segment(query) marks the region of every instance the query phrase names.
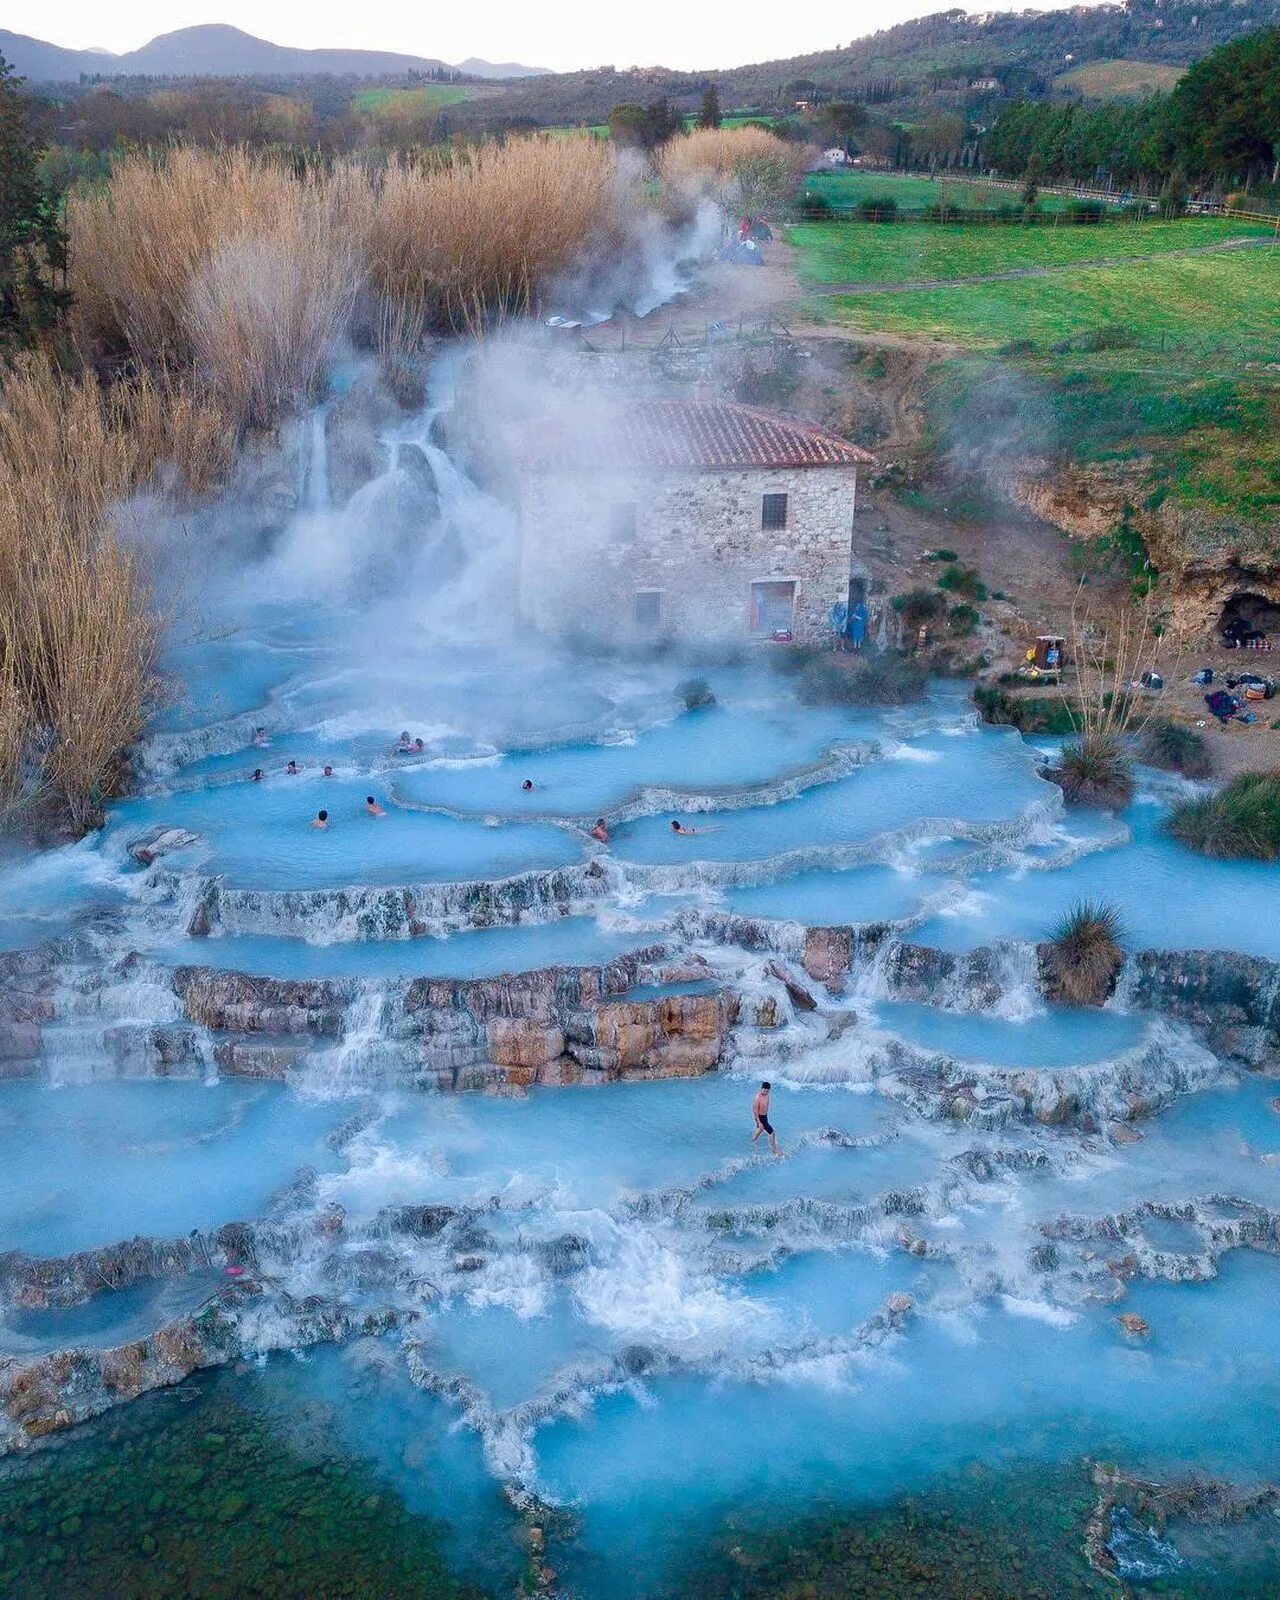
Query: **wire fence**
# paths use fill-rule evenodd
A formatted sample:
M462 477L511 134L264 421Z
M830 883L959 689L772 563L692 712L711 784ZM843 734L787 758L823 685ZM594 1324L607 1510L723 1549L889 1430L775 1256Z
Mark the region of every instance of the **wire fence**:
M1065 212L1058 210L1030 214L1021 202L1001 208L951 205L945 198L921 206L905 206L898 202L880 208L855 199L845 206L830 202L830 209L819 220L892 222L925 220L980 224L1015 225L1024 222L1041 227L1095 225L1111 212L1111 219L1139 223L1162 218L1162 205L1158 197L1083 185L1037 184L1037 194L1105 207L1101 215ZM887 187L897 177L929 178L941 187L956 185L978 190L992 190L1021 196L1026 190L1026 181L931 172L912 173L886 171L882 174L859 173L866 178L882 177ZM1179 215L1220 217L1271 225L1280 236L1280 213L1227 205L1224 201L1207 198L1189 199Z

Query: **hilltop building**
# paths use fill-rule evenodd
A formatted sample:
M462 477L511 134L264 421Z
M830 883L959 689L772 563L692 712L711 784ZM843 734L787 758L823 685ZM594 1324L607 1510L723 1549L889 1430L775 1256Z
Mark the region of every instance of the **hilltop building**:
M524 429L514 442L514 486L520 515L519 612L535 628L552 633L574 628L618 638L745 638L815 642L831 635L830 608L849 597L858 467L874 460L868 452L825 430L743 404L689 399L637 399L599 413Z

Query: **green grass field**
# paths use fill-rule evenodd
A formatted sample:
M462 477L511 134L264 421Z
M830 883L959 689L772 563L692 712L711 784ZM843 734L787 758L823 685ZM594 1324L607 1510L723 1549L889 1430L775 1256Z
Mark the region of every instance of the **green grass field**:
M1085 63L1059 75L1054 80L1054 88L1079 94L1090 99L1140 99L1156 92L1169 92L1185 73L1186 68L1171 64L1122 59L1110 59Z
M396 89L388 87L374 87L359 92L354 98L355 107L364 112L391 120L401 117L417 116L465 100L471 92L467 86L444 83L430 83L410 89Z
M1000 280L948 288L890 291L862 296L826 296L809 300L807 308L818 320L839 321L861 329L926 335L977 348L1026 339L1041 345L1075 337L1107 325L1125 325L1147 341L1193 337L1239 341L1242 355L1275 353L1278 345L1276 306L1280 297L1280 256L1265 246L1238 252L1089 267L1038 277Z
M820 194L837 210L850 210L865 198L891 196L903 209L923 209L944 198L961 207L993 207L1019 202L1017 190L988 185L891 172L833 171L814 172L806 176L805 191ZM1039 202L1042 210L1053 211L1071 203L1064 196L1043 195Z
M787 238L799 250L799 271L805 283L881 283L976 276L1023 268L1070 265L1152 253L1185 250L1234 238L1268 234L1267 226L1221 218L1194 218L1172 221L1110 221L1095 226L901 223L891 224L819 223L798 225L788 230Z

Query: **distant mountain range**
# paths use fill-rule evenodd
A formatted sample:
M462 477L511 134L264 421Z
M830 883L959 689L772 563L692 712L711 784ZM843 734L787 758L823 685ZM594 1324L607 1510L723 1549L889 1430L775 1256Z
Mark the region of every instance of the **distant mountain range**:
M228 77L254 75L285 77L315 74L355 75L362 77L399 77L415 71L436 73L451 65L440 60L382 51L347 49L301 49L273 44L225 24L193 26L158 36L138 49L120 55L98 49L69 50L31 37L0 29L0 55L32 83L74 82L84 74L130 77ZM480 78L513 78L537 75L546 70L514 63L492 63L471 57L453 69Z

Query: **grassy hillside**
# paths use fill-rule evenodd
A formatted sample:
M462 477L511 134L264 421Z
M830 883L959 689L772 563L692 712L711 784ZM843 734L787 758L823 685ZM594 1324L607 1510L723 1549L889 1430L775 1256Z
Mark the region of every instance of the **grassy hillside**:
M828 94L868 98L881 105L940 104L947 98L964 100L974 80L996 75L1006 93L1047 92L1071 55L1077 68L1099 63L1157 63L1180 69L1226 40L1280 20L1280 0L1133 0L1125 8L1099 5L1052 12L944 12L902 23L832 50L729 69L708 68L690 74L658 68L621 72L611 68L541 77L504 88L500 109L505 118L530 118L545 125L602 121L615 104L667 96L679 110L694 110L706 83L715 80L727 108L765 110L791 107L807 83ZM459 125L482 122L500 107L461 107Z
M1280 329L1274 309L1280 294L1280 257L1268 230L1224 219L1190 219L1068 228L846 223L803 225L791 230L802 279L812 286L990 275L964 285L810 296L806 308L815 319L859 330L943 340L957 348L937 369L927 398L937 455L987 469L1057 455L1065 462L1134 472L1135 509L1149 511L1167 501L1194 514L1184 538L1218 538L1216 519L1231 519L1243 549L1270 551L1280 511ZM1186 252L1238 237L1259 242L1200 254ZM1051 269L1021 278L993 275L1027 267Z
M1183 75L1185 68L1182 64L1118 59L1089 62L1058 75L1053 81L1053 88L1079 94L1088 99L1141 99L1153 93L1170 91Z
M429 83L413 88L374 87L360 91L354 98L354 104L361 111L391 118L415 116L460 102L476 91L474 86L467 87L443 83Z

